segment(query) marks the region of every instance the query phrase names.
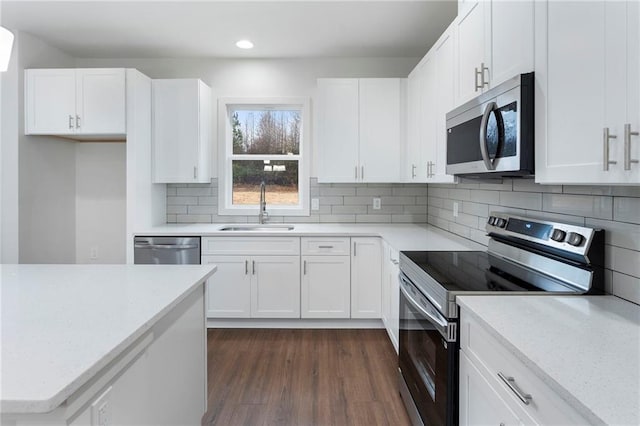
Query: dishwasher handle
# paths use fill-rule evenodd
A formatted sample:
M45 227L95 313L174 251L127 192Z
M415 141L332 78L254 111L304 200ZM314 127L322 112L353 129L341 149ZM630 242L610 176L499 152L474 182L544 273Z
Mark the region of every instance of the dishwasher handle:
M180 245L168 244L146 244L136 243L133 248L150 249L165 249L169 250L169 249L173 250L180 249L197 249L199 246L195 244Z

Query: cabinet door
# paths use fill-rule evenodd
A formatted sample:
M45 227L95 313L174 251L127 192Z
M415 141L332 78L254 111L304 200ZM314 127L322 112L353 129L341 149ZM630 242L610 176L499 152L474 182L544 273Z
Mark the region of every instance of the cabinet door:
M358 120L359 102L359 86L358 79L318 79L318 141L317 146L318 158L318 182L354 182L359 178L358 162L359 124Z
M624 124L630 124L630 130L633 132L640 132L640 23L640 3L636 1L632 0L627 2L627 72L626 76L627 80L627 118ZM640 163L630 163L630 170L623 170L623 183L640 184ZM640 135L630 135L629 160L640 160ZM624 165L624 152L621 160Z
M463 351L459 352L459 423L461 426L472 425L519 425L521 423L517 416L513 413L467 357Z
M251 318L300 318L300 256L256 256L251 259L251 271L252 275L251 286Z
M25 134L43 134L56 135L75 134L76 101L75 96L75 69L30 69L25 71L26 108L25 113Z
M352 238L352 243L353 247L351 259L351 318L381 318L382 265L381 243L379 238Z
M406 92L406 79L360 79L360 144L359 148L360 168L360 179L364 182L400 182L400 155L403 130L401 128L401 121L405 116L402 112L403 92Z
M408 100L407 119L407 136L403 176L405 181L410 182L422 182L426 181L426 161L423 161L423 155L420 135L421 119L423 118L421 112L421 94L422 80L424 79L423 64L419 63L409 75L407 93Z
M420 126L420 137L423 153L423 162L425 162L426 173L425 176L427 182L431 180L432 176L431 170L436 162L437 151L436 142L437 87L438 83L437 78L437 73L436 56L432 50L427 56L424 64L423 73L422 86L420 92L421 115Z
M521 1L491 1L491 47L490 86L495 86L519 74L534 71L534 2L529 0Z
M76 69L76 122L77 132L83 134L126 134L125 123L125 69Z
M390 295L390 302L388 322L387 328L390 332L392 342L397 353L399 349L399 313L400 305L399 294L400 290L399 273L399 255L398 251L391 249L390 254L390 283L389 287Z
M202 264L216 264L219 270L208 280L206 293L207 303L207 318L251 318L251 279L250 260L244 256L201 256Z
M456 177L446 174L446 161L447 137L446 114L454 108L454 85L455 87L454 62L455 55L454 48L454 32L455 28L453 23L439 39L434 46L436 83L435 94L436 101L435 120L435 155L434 164L430 166L430 175L429 182L436 183L449 183L456 182Z
M163 79L153 81L153 134L152 138L153 176L154 183L188 183L197 181L197 173L199 150L199 94L198 79Z
M626 31L620 29L625 23L624 4L619 2L560 2L536 3L536 78L540 92L536 92L536 183L615 183L620 181L621 162L624 139L624 104L626 100L625 78L626 52ZM609 170L605 171L604 147L606 143L603 132L606 127L616 139L608 139L610 160L618 163L609 165Z
M465 12L457 17L455 21L456 43L456 105L459 105L479 95L486 87L481 87L481 76L476 76L476 71L484 73L485 82L490 80L490 71L482 70L481 67L484 62L485 67L489 66L487 51L489 47L488 39L485 34L487 17L485 16L492 5L484 1L478 1L473 4L469 3L465 8Z
M303 266L301 288L301 318L350 318L350 256L306 256L302 258Z

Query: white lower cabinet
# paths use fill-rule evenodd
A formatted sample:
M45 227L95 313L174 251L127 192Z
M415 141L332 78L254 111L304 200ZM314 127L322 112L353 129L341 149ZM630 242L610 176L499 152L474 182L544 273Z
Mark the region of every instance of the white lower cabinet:
M380 238L374 237L360 237L351 239L352 248L351 259L351 318L362 318L364 319L381 318L382 288L382 250Z
M300 256L256 256L251 259L251 318L300 318Z
M217 264L218 272L208 280L207 291L207 318L300 318L300 237L204 237L202 241L201 264Z
M466 313L463 308L460 314L460 367L459 390L459 425L495 424L572 425L590 424L540 378L484 328L479 321Z
M301 285L301 318L350 318L350 256L302 256L303 267Z
M209 279L207 285L207 317L242 318L248 318L251 314L251 276L249 273L249 259L244 256L202 256L201 264L213 264L217 265L217 271L212 278Z
M459 425L500 425L505 426L522 424L518 418L509 408L469 359L461 351L459 370L460 377L459 396L460 411L459 416Z
M382 319L390 339L397 353L399 349L399 256L399 252L390 246L385 242L383 242L383 266L382 289Z

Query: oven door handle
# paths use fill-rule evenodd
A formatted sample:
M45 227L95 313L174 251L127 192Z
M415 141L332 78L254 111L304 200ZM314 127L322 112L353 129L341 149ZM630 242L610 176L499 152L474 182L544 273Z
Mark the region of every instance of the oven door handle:
M401 283L400 289L402 293L407 299L420 313L428 318L431 323L438 327L438 330L443 337L447 338L449 333L448 332L448 325L447 321L436 312L431 311L424 308L410 293L405 287L410 287L414 286L403 277L400 275Z

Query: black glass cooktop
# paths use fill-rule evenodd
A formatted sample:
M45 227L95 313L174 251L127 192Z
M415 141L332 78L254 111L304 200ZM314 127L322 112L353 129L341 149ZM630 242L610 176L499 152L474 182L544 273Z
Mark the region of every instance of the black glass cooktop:
M417 267L436 281L446 290L450 292L473 292L516 291L524 292L533 291L568 291L565 286L558 287L556 282L551 282L551 278L545 278L527 271L513 271L520 276L526 276L526 280L517 277L501 268L504 262L498 258L484 251L403 251L402 253Z

